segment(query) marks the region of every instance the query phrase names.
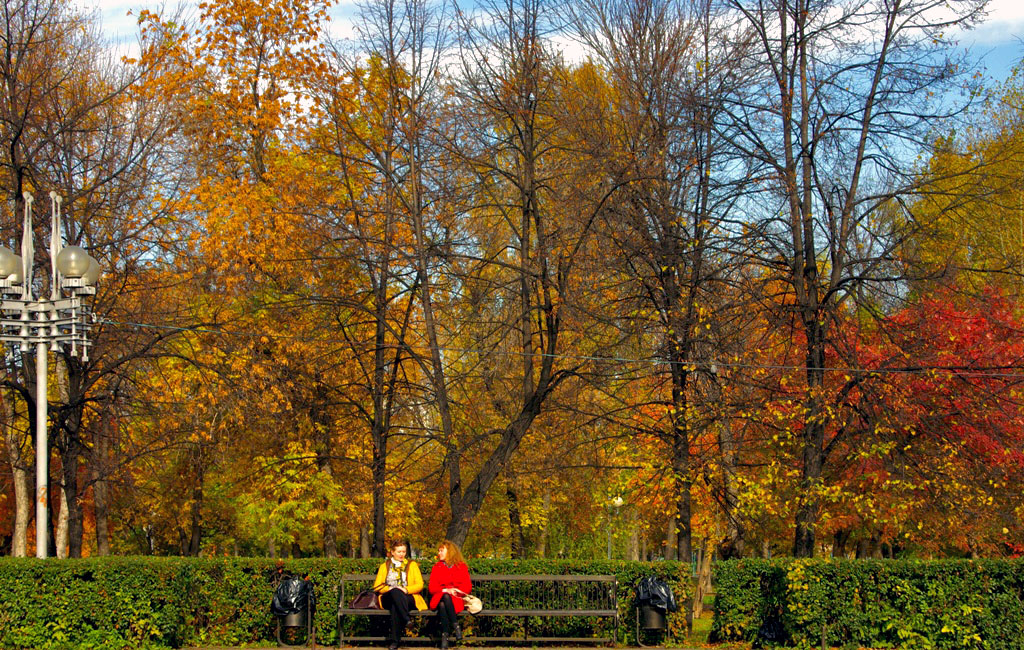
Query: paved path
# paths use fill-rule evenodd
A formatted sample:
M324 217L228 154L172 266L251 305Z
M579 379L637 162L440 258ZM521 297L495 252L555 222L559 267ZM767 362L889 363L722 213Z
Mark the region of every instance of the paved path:
M183 650L253 650L271 648L277 648L277 644L267 645L227 646L211 646L191 647ZM460 649L465 650L530 650L536 646L516 646L511 647L472 645L453 646L454 650ZM584 647L562 646L551 644L544 644L536 647L554 650L599 650L608 646L588 646ZM437 647L427 643L412 643L402 647L408 650L429 649ZM363 645L359 646L346 646L346 648L356 648L368 650L383 650L387 646L377 645ZM333 650L337 646L325 646L317 643L316 649L321 650ZM619 646L614 650L642 650L638 647ZM673 645L672 650L688 650L687 648ZM308 648L308 646L291 646L297 648Z

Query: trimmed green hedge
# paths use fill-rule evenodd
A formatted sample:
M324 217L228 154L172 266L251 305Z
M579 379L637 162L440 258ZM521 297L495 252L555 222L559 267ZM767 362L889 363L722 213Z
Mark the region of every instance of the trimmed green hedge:
M274 640L275 619L269 612L277 561L264 558L192 558L112 557L74 560L0 558L0 648L158 648L194 645L237 645ZM643 575L657 574L671 583L681 606L689 589L689 564L670 562L647 563L612 561L504 560L470 560L472 572L486 574L616 574L619 580L620 635L631 640L635 581ZM342 573L374 573L381 560L315 559L284 560L284 571L297 575L308 575L314 582L318 605L315 620L317 642L330 646L337 643L336 614L338 587ZM673 630L685 629L684 614L679 612L669 616ZM422 561L425 574L433 562ZM564 621L564 625L579 627L579 622Z
M742 640L761 645L781 644L804 648L821 647L823 633L828 646L1023 650L1024 646L1024 560L947 560L925 561L885 560L743 560L720 562L715 569L716 601L711 637L713 641Z

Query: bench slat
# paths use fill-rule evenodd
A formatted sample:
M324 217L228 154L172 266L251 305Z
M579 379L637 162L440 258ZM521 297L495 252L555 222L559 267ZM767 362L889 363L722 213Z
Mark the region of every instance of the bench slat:
M348 615L388 615L389 611L386 609L369 609L339 608L338 613ZM410 616L422 616L427 617L436 615L435 611L427 609L429 610L410 610Z
M473 636L472 640L478 641L497 642L511 644L521 644L525 642L556 642L579 643L612 642L609 637L518 637ZM346 636L345 642L379 642L388 640L387 636ZM421 644L426 645L433 645L433 640L429 638L405 637L403 641L403 645Z
M537 637L529 635L527 622L523 637L502 637L472 636L474 640L513 644L527 644L543 641L570 643L615 643L618 636L618 600L616 591L617 579L616 575L541 575L471 574L471 581L482 588L475 594L484 597L485 607L492 598L491 604L499 607L482 610L473 616L463 611L463 615L478 617L540 618L581 617L610 618L614 628L613 637ZM345 600L359 591L358 584L373 584L376 574L343 574L339 590L338 610L339 642L378 641L384 638L380 636L343 636L341 619L345 616L384 616L390 613L386 610L349 608ZM496 593L494 583L509 583L525 585L511 590L511 594L499 587ZM437 616L433 610L412 610L411 615L424 617ZM509 607L522 597L534 607ZM585 607L575 609L558 607L574 600ZM553 606L544 610L544 605Z
M615 616L617 612L614 610L595 609L589 610L575 610L571 609L557 610L535 609L485 609L472 616L533 616L544 617L548 616L555 617L585 617L589 616L596 617Z
M468 616L541 616L570 617L575 616L584 617L588 616L603 617L616 615L616 610L606 609L570 609L558 610L536 609L484 609L475 614L463 613ZM381 616L390 613L385 609L363 609L343 608L338 610L338 614L349 615L358 615ZM437 615L434 610L410 610L410 615L428 617Z
M494 574L470 574L471 582L514 581L545 582L613 582L617 579L615 575L530 575L520 574L516 575ZM342 580L351 582L364 581L372 581L376 579L376 574L343 574Z
M611 637L537 637L531 635L525 638L513 639L512 642L527 643L533 643L536 641L543 641L561 643L611 643ZM485 637L472 637L475 639L485 640Z

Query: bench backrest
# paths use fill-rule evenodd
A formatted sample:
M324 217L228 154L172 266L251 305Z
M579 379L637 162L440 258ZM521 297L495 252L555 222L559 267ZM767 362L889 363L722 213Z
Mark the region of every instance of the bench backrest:
M483 601L485 609L605 610L616 608L617 577L613 575L517 575L471 574L473 593ZM371 587L375 578L374 574L343 574L339 592L340 602L344 603L360 591ZM428 592L425 584L424 595Z

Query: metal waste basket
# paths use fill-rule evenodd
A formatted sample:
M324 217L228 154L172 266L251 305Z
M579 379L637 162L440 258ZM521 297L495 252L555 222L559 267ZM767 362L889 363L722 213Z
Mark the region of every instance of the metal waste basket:
M280 625L283 627L306 627L308 624L308 613L305 609L298 612L292 613L280 618Z
M312 582L307 579L283 575L274 593L270 609L277 621L276 634L278 646L315 645L313 614L315 610L315 596Z
M676 611L677 607L672 591L666 582L656 576L645 576L638 581L636 588L637 592L636 625L635 631L638 645L642 647L650 647L644 644L642 631L657 632L663 635L668 632L667 612Z
M646 630L664 630L668 628L666 611L649 604L642 604L639 609L639 627Z

